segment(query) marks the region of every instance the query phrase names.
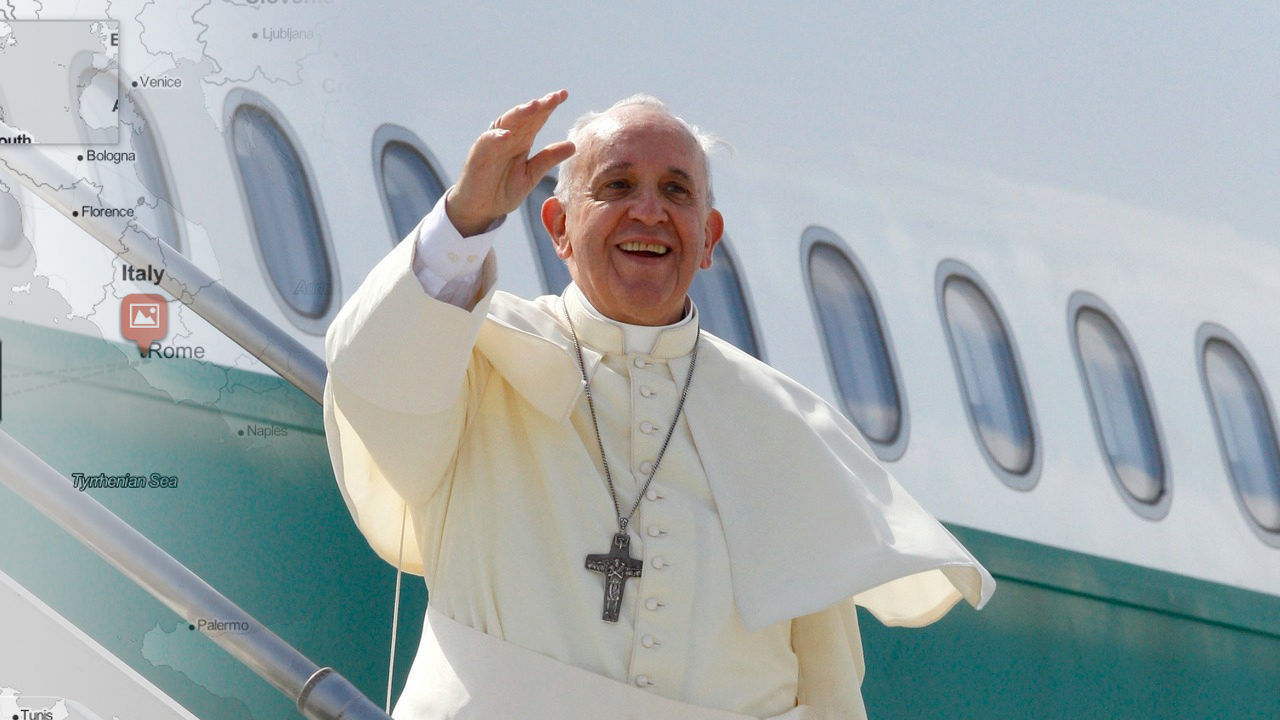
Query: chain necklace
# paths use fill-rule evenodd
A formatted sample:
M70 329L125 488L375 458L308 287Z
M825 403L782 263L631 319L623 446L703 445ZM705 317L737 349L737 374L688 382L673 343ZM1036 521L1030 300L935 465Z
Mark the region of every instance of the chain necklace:
M691 353L690 366L675 412L664 440L649 473L628 513L623 515L605 454L580 343L566 304L563 310L573 339L584 390L597 441L605 477L615 510L619 531L613 535L610 552L603 554L589 554L586 558L586 569L603 574L606 579L602 620L617 623L626 578L641 576L643 562L630 556L627 527L638 508L657 471L671 439L685 403L696 365L699 341L697 336Z

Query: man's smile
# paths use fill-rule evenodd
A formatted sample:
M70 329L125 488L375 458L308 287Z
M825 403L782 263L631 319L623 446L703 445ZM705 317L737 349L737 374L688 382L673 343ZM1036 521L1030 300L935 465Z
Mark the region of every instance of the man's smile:
M645 257L659 257L665 255L669 252L669 248L660 244L635 241L621 243L618 247L622 250L630 254L635 254Z

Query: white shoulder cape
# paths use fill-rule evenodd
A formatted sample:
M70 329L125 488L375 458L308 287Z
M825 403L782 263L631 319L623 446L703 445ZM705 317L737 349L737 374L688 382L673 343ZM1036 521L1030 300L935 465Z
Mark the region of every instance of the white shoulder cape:
M881 467L852 423L822 399L788 377L710 334L703 333L696 380L688 395L685 412L697 451L706 471L728 549L735 602L749 630L816 612L852 596L886 625L925 625L941 617L962 597L977 608L985 604L996 584L985 568ZM491 290L470 313L453 308L434 318L450 328L404 327L404 317L414 317L423 303L430 303L411 274L388 271L386 335L412 346L431 347L431 337L468 337L467 325L481 324L475 348L534 409L566 424L582 390L572 342L557 320L561 299L550 295L531 301ZM372 547L388 562L420 574L423 566L411 522L401 543L400 523L385 522L403 515L404 504L333 403L332 387L326 386L325 418L330 448L346 502ZM394 388L376 389L385 407L394 407L408 399ZM351 361L390 362L373 349L353 354ZM359 476L358 498L342 477L344 472ZM600 361L599 353L583 348L589 371ZM368 320L362 307L347 322L357 325ZM345 329L330 333L330 345L350 333Z

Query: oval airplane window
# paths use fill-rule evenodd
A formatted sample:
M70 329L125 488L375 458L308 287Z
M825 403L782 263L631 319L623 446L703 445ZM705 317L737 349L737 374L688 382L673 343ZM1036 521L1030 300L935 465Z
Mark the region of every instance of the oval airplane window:
M443 195L446 189L439 173L419 140L407 129L392 125L383 125L374 135L376 170L375 174L392 230L393 243L397 243L410 233Z
M29 244L25 243L23 232L23 212L18 197L18 188L0 180L0 266L19 267L29 254ZM4 107L5 99L4 91L0 87L0 107Z
M1139 514L1152 519L1163 517L1168 511L1168 493L1166 469L1153 411L1141 368L1123 332L1092 296L1079 292L1072 300L1075 320L1073 338L1077 361L1091 409L1095 432L1105 455L1114 481L1125 497Z
M1251 522L1267 542L1280 546L1280 449L1277 445L1276 431L1266 392L1250 361L1238 348L1238 344L1219 328L1208 326L1202 333L1202 377L1215 422L1221 450L1237 498Z
M970 270L957 263L944 263L939 270L941 278L940 305L959 383L963 391L969 416L984 454L1005 483L1016 489L1029 490L1035 483L1034 469L1037 463L1036 442L1029 399L1026 393L1014 345L998 310Z
M0 182L0 264L9 265L16 265L20 262L9 262L15 259L17 252L24 242L23 225L23 213L16 193L13 188Z
M554 176L548 175L541 180L524 202L525 214L536 253L544 287L549 294L559 294L572 280L565 263L556 254L551 238L541 220L541 208L544 202L554 194L556 180Z
M761 354L752 325L751 313L733 257L728 248L728 238L724 236L713 251L711 268L697 271L689 291L689 295L698 308L699 320L702 328L758 358Z
M100 54L89 50L82 50L74 53L65 66L59 61L59 67L66 68L67 94L62 97L70 101L63 108L69 111L75 125L75 133L83 145L102 146L115 146L123 137L123 130L118 123L123 117L116 103L121 95L121 79L115 69L101 67L103 59ZM69 142L70 138L62 138L59 143Z
M904 412L886 327L870 288L847 254L833 244L834 234L819 228L809 228L804 235L808 249L806 266L810 296L822 333L822 337L837 388L847 414L884 460L887 452L893 459L900 456L905 445L903 436Z
M152 227L159 235L159 239L180 252L184 251L183 235L176 208L176 201L164 162L156 127L148 114L140 106L134 108L141 126L132 128L129 134L136 157L135 170L139 180L151 195L151 202L144 203L139 209L140 223L145 227ZM131 101L137 106L137 99Z
M303 159L281 124L257 97L236 104L229 123L230 139L246 203L249 208L259 256L271 280L271 287L296 325L312 332L322 333L326 324L324 320L332 310L335 287L323 224L317 205L317 194L313 188Z
M0 180L0 265L15 267L21 265L28 255L29 245L25 243L23 231L23 212L18 197L18 189ZM5 95L0 88L0 107L4 107Z
M118 102L119 141L104 148L84 147L77 157L101 186L99 196L105 204L134 209L136 226L181 253L185 251L184 228L180 220L174 188L166 164L166 157L158 129L141 96L135 93L121 93ZM86 87L102 72L90 66L80 69L81 86ZM82 140L91 145L90 134L82 131Z

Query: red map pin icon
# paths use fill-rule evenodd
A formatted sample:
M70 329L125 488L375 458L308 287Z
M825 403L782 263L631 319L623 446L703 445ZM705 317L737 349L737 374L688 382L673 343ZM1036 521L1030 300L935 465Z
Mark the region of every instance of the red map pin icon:
M130 294L123 298L121 308L121 333L125 338L136 342L143 357L147 357L149 345L154 341L164 338L167 334L167 303L163 295L156 294Z

